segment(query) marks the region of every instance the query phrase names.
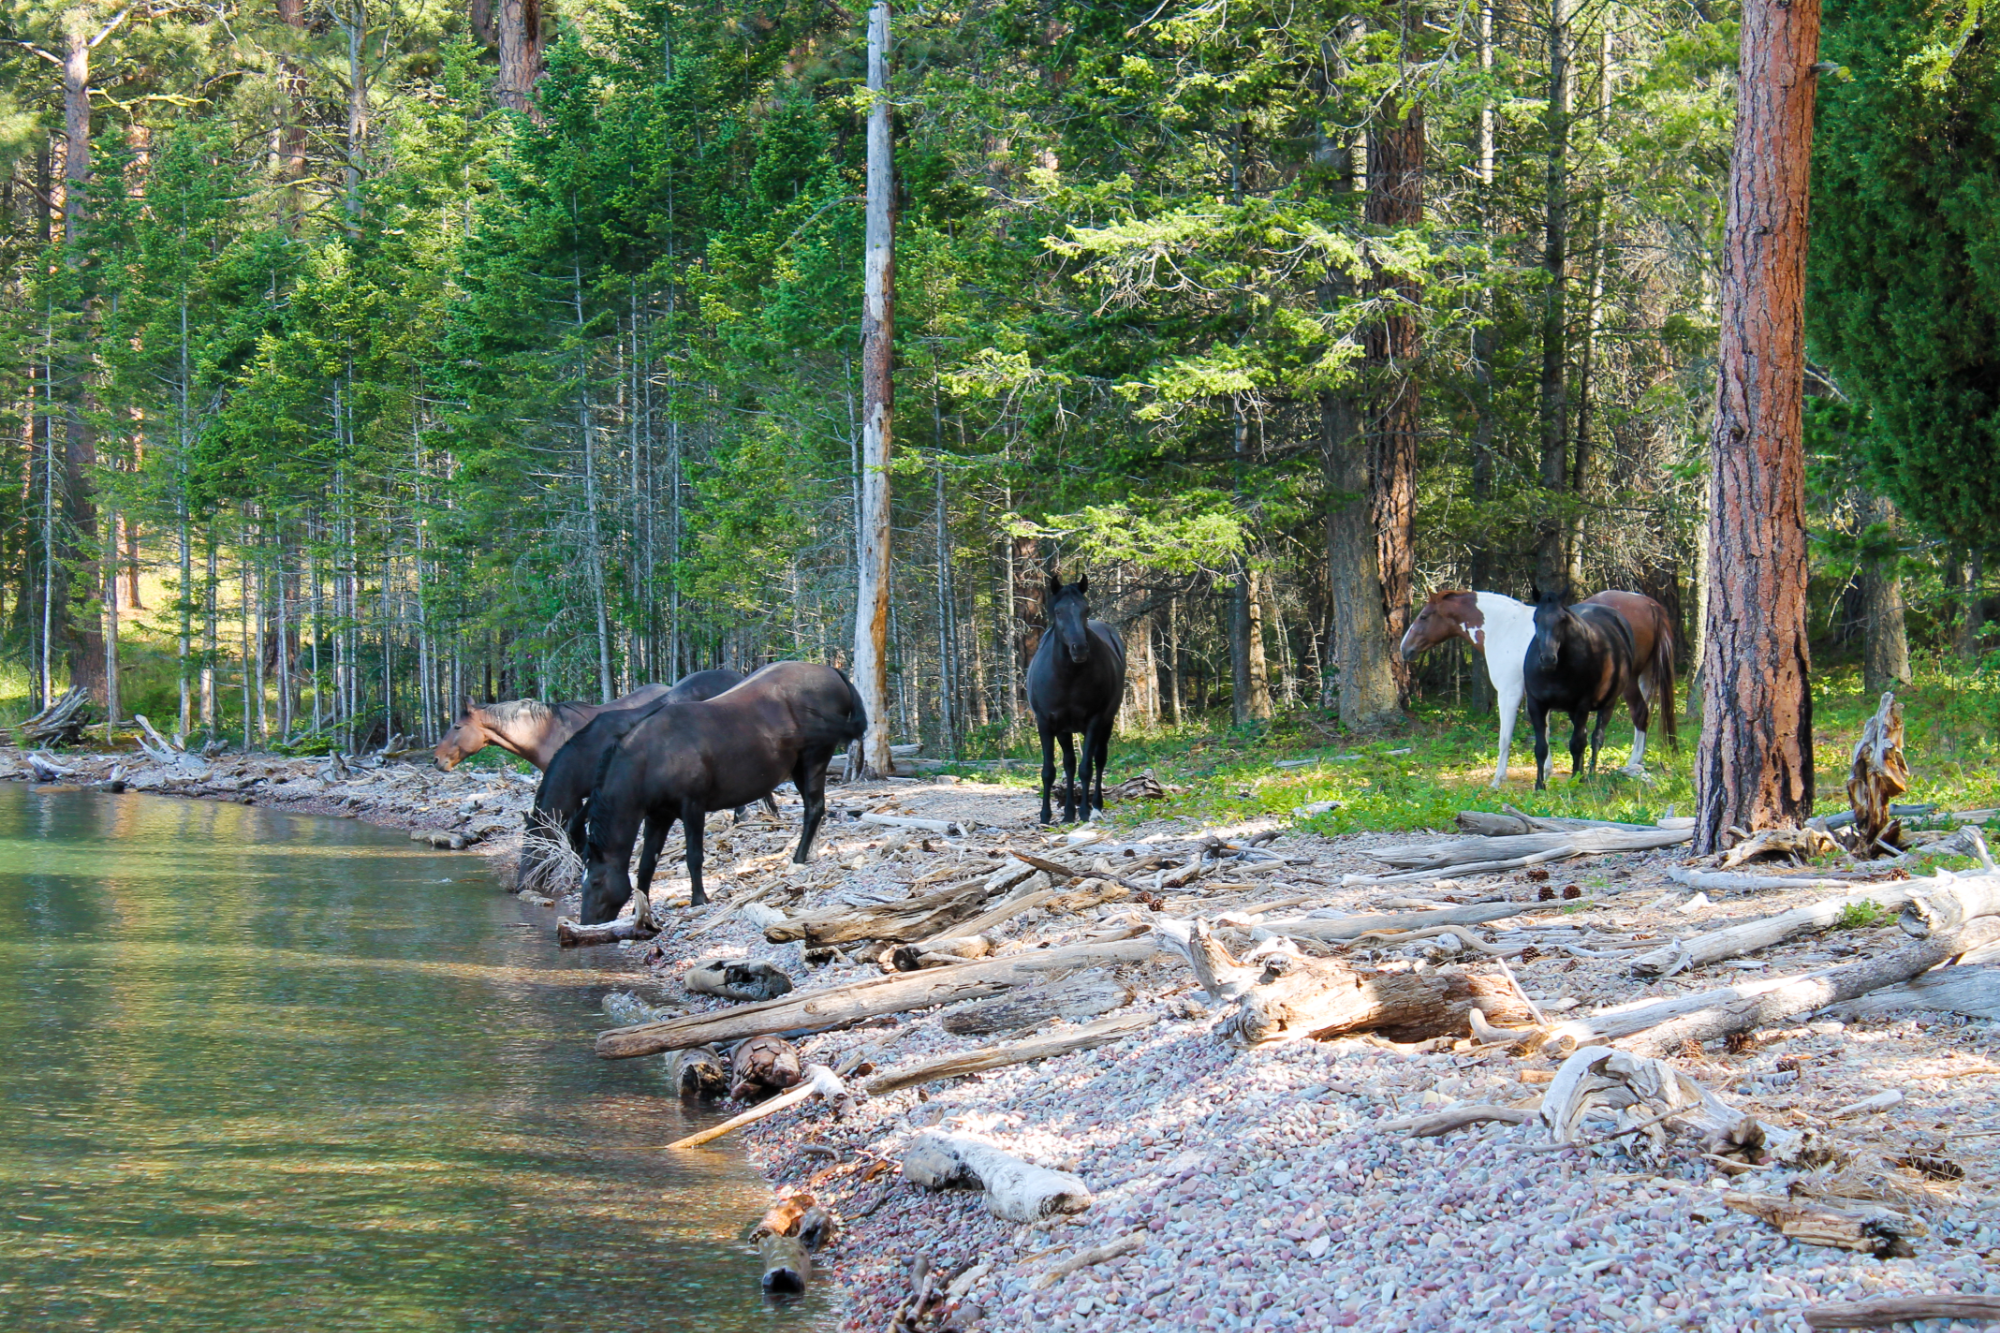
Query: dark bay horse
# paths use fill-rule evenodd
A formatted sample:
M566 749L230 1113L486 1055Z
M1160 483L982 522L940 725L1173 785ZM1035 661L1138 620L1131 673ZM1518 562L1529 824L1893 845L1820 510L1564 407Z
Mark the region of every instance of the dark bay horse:
M1570 745L1573 779L1582 773L1586 720L1591 713L1598 715L1590 737L1591 769L1594 773L1610 711L1617 702L1637 695L1634 639L1630 627L1616 610L1600 604L1567 605L1567 592L1538 593L1534 615L1535 635L1526 652L1524 676L1525 697L1535 740L1538 791L1546 788L1549 772L1548 715L1552 709L1569 714L1572 725Z
M804 798L804 827L793 862L805 864L824 810L825 771L830 758L866 733L867 718L859 695L841 672L827 666L783 661L763 668L734 689L704 702L660 705L608 749L588 803L585 848L587 871L581 914L586 925L611 921L635 889L627 874L631 850L643 822L646 834L638 869L637 890L644 901L666 833L677 818L683 825L692 904L707 902L702 883L702 831L707 812L740 806L763 797L789 778Z
M545 771L561 748L596 717L608 711L635 707L664 699L670 694L670 686L650 683L608 704L596 705L577 702L546 703L535 698L481 705L468 702L456 721L434 749L434 761L440 771L450 771L457 763L491 744L503 748Z
M1066 588L1053 572L1049 577L1046 597L1049 625L1027 670L1026 696L1033 711L1042 746L1042 804L1039 822L1051 823L1050 793L1054 779L1053 742L1059 738L1064 758L1064 823L1078 819L1077 758L1072 737L1083 734L1081 807L1083 819L1104 806L1103 777L1112 730L1124 693L1127 655L1120 633L1108 623L1088 618L1087 575Z
M550 844L567 835L573 849L581 853L582 824L576 822L583 810L607 750L639 722L665 704L702 701L721 694L741 683L744 675L729 669L712 669L691 673L669 689L660 687L662 694L637 707L602 710L566 742L546 766L527 823L516 877L524 883L546 853ZM774 815L777 809L767 795L765 803Z

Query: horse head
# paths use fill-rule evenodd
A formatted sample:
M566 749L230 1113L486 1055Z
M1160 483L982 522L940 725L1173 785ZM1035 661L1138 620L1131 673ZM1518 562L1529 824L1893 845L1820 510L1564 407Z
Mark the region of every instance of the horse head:
M1400 652L1403 660L1410 660L1451 638L1462 635L1476 646L1483 646L1484 622L1474 593L1460 590L1442 590L1431 595L1400 641Z
M1061 649L1065 651L1071 662L1079 665L1090 661L1091 643L1088 630L1089 610L1087 600L1088 578L1084 576L1066 587L1055 572L1048 577L1046 604L1051 627Z
M1540 669L1552 671L1556 668L1562 647L1574 622L1574 616L1570 609L1570 590L1564 586L1546 592L1537 587L1533 590L1535 605L1534 617L1535 635L1529 655Z
M487 740L482 733L477 706L468 701L457 719L434 749L434 763L439 771L449 772L462 760L485 746Z

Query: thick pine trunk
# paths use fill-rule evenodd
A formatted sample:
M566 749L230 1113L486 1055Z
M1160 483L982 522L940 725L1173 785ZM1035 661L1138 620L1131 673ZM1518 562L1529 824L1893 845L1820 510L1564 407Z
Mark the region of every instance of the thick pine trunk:
M1802 410L1804 370L1803 297L1814 95L1820 14L1819 0L1747 0L1742 17L1738 109L1724 250L1718 400L1711 440L1709 588L1703 680L1705 723L1697 766L1697 853L1714 852L1725 829L1795 825L1812 814L1813 784Z
M1390 660L1392 648L1381 591L1376 538L1370 515L1368 450L1351 400L1328 392L1321 396L1322 453L1331 505L1327 519L1328 574L1334 613L1334 641L1341 722L1349 731L1369 733L1401 722L1396 680Z
M1544 208L1542 360L1539 397L1540 481L1546 497L1537 529L1536 583L1539 588L1555 588L1566 578L1569 564L1564 546L1566 532L1556 499L1564 491L1568 472L1568 423L1566 274L1569 233L1567 146L1572 99L1569 53L1569 11L1572 0L1552 0L1547 46L1549 77L1546 119L1547 155Z
M529 114L539 122L540 116L532 104L531 95L544 70L541 31L542 23L540 0L499 0L498 25L499 68L495 91L497 100L509 109Z
M1420 351L1414 285L1381 277L1372 284L1379 293L1391 294L1396 311L1366 331L1369 361L1383 373L1371 454L1370 495L1386 635L1390 643L1399 641L1408 625L1414 580L1414 509L1422 392L1415 365ZM1400 117L1382 119L1370 132L1368 148L1368 192L1364 215L1370 226L1388 228L1415 226L1422 221L1426 144L1425 113L1420 103ZM1386 654L1395 683L1398 707L1407 705L1411 673L1399 654Z
M870 100L868 124L862 372L863 388L862 484L854 668L854 680L869 718L862 746L861 772L869 778L892 774L887 664L891 532L889 470L892 452L894 259L892 214L894 190L888 70L890 9L882 0L869 10L867 75Z

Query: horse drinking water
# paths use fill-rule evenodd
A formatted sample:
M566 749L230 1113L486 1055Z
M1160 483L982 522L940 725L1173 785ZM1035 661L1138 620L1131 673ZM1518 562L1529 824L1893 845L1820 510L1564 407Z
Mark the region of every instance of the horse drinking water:
M641 917L649 915L645 898L665 835L677 819L683 824L692 905L706 903L702 880L702 833L706 812L746 805L790 779L804 798L804 828L793 862L805 864L824 810L825 769L832 755L863 736L868 722L858 693L841 673L827 666L783 661L763 668L734 689L704 702L661 705L608 749L588 806L585 851L587 868L581 918L584 925L610 922L635 889L626 869L642 822L647 830L636 877Z
M1451 638L1462 637L1482 652L1496 697L1499 725L1498 760L1490 787L1501 788L1507 777L1511 738L1523 692L1524 660L1534 633L1534 608L1504 595L1487 591L1444 590L1431 594L1400 643L1406 661ZM1637 698L1627 695L1636 736L1624 772L1641 778L1652 705L1657 701L1670 746L1678 748L1674 695L1676 642L1671 618L1659 601L1640 593L1612 590L1592 595L1584 604L1610 607L1625 620L1634 640Z
M1609 713L1618 700L1637 693L1633 668L1635 650L1631 631L1622 616L1607 606L1590 604L1566 605L1566 592L1538 592L1534 615L1535 633L1525 656L1524 691L1535 739L1538 790L1546 789L1549 773L1548 714L1552 709L1569 714L1573 728L1569 744L1573 779L1582 773L1585 721L1593 711L1598 716L1590 736L1591 772L1595 772Z
M1085 819L1104 805L1102 780L1113 726L1125 690L1126 650L1118 631L1105 622L1088 618L1087 575L1065 588L1057 574L1049 574L1046 597L1049 625L1027 669L1026 696L1034 713L1042 747L1042 792L1041 823L1051 823L1050 793L1054 778L1053 743L1059 737L1064 758L1064 823L1078 819L1077 759L1072 738L1080 731L1083 736L1081 807Z
M434 760L439 771L449 771L458 763L489 745L500 746L544 771L563 746L594 719L607 711L640 706L669 697L670 686L650 683L608 704L594 705L576 702L546 703L535 698L481 705L468 702L456 721L434 749Z

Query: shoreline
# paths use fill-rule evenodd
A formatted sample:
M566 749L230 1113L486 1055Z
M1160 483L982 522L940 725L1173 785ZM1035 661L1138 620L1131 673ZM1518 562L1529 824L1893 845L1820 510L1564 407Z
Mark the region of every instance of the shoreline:
M740 1145L780 1197L807 1191L843 1218L844 1232L815 1261L815 1279L840 1288L843 1328L881 1330L906 1302L919 1263L954 1293L919 1321L924 1329L1509 1330L1801 1330L1806 1305L1895 1294L2000 1294L2000 1136L1973 1137L2000 1112L2000 1028L1993 1022L1917 1013L1765 1030L1737 1051L1716 1043L1671 1063L1762 1120L1823 1134L1854 1153L1947 1158L1965 1174L1959 1183L1896 1179L1897 1203L1928 1223L1912 1258L1885 1258L1797 1242L1723 1203L1726 1193L1824 1187L1829 1171L1717 1163L1683 1140L1656 1146L1643 1136L1548 1152L1540 1125L1492 1123L1429 1139L1383 1127L1456 1105L1493 1104L1532 1110L1561 1061L1457 1043L1426 1050L1364 1034L1238 1050L1211 1031L1228 1006L1208 999L1179 955L1107 964L1085 979L1129 992L1127 1002L979 1036L946 1032L942 1020L990 1000L881 1016L796 1040L806 1063L873 1065L874 1077L1026 1036L1057 1037L1108 1017L1132 1016L1138 1030L1104 1046L867 1096L843 1119L817 1099L748 1127ZM721 956L772 962L802 993L882 976L873 945L853 944L812 965L800 943L772 944L739 909L754 901L789 915L850 911L963 882L1024 852L1087 874L1123 870L1128 846L1176 865L1204 837L1264 842L1285 864L1263 874L1241 860L1161 895L1160 911L1129 893L1035 907L990 930L996 955L1067 946L1194 916L1253 930L1258 911L1397 911L1454 900L1513 899L1520 912L1474 928L1479 939L1582 942L1515 953L1519 983L1538 1004L1573 1015L1638 998L1694 993L1767 970L1741 959L1646 983L1629 976L1627 958L1683 935L1815 901L1821 889L1717 895L1701 904L1663 877L1677 851L1589 857L1548 867L1552 874L1385 886L1342 883L1383 869L1368 853L1409 835L1319 837L1270 821L1218 830L1159 820L1090 841L1034 828L1026 794L970 782L902 780L831 788L831 818L809 866L792 867L797 798L772 822L710 823L711 906L688 913L675 848L663 859L653 898L668 924L660 937L615 946L643 1002L690 1016L740 1007L687 992L681 980L696 961ZM223 756L205 776L141 782L150 760L74 753L59 758L84 783L126 763L129 788L362 818L504 856L534 791L519 775L398 765L329 777L325 761ZM900 1159L916 1135L933 1129L982 1135L1029 1162L1082 1176L1095 1198L1084 1212L1021 1225L1000 1220L977 1191L924 1192L901 1178ZM1759 953L1774 976L1895 948L1893 925L1798 938ZM1387 967L1481 969L1485 958L1431 941L1374 951ZM1835 1121L1829 1113L1888 1088L1904 1098L1888 1110ZM1937 1318L1912 1325L1923 1333L1981 1327ZM26 776L16 753L0 750L0 776Z

